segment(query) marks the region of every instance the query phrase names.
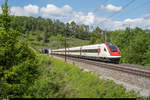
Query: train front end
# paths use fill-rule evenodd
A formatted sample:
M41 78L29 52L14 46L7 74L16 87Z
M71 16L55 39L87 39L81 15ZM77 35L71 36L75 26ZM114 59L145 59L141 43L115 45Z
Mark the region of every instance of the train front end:
M108 42L109 43L105 43L107 49L110 55L109 54L108 59L110 62L119 63L121 56L120 51L118 47L112 43Z

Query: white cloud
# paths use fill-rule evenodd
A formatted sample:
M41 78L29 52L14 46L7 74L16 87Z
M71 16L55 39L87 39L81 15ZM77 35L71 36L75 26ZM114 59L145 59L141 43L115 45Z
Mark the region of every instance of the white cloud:
M39 10L39 7L37 5L33 5L29 4L30 5L24 6L24 11L32 15L33 14L38 14Z
M38 6L29 4L29 5L23 7L25 8L17 7L11 7L11 13L12 15L21 16L30 16L35 15L39 13L39 7Z
M150 13L148 13L141 16L144 18L150 18Z
M0 6L0 15L2 12L2 10Z
M126 23L140 23L145 19L141 18L138 18L132 19L128 18L123 21Z
M74 21L78 24L83 24L91 26L99 26L100 28L110 30L123 29L129 26L129 24L131 28L139 27L145 29L150 29L150 19L146 17L149 17L149 14L146 14L139 18L135 18L131 19L132 18L127 18L121 21L112 21L112 20L105 17L100 17L95 15L91 12L86 13L73 11L72 9L73 8L68 5L64 5L64 6L60 8L55 5L51 4L47 4L44 8L44 6L40 8L36 5L32 5L30 4L23 7L19 7L15 6L16 7L11 7L11 15L22 16L41 16L45 18L63 19L65 19L65 23L66 22L70 21L68 22ZM101 6L101 8L102 8L109 11L120 11L123 9L120 7L114 6L110 4L106 6ZM2 11L0 7L0 9L0 14Z
M93 21L94 25L93 23L94 26L98 26L103 29L106 30L114 30L121 29L125 29L125 28L130 26L130 28L140 27L141 28L146 29L150 28L150 18L149 20L142 18L135 18L133 19L129 18L125 19L122 21L113 21L110 19L102 17L95 16L94 23Z
M116 6L112 5L113 4L109 4L106 6L102 5L100 8L100 9L108 11L112 11L117 12L122 10L122 7L118 6L120 7Z
M94 25L95 24L94 26L98 26L103 29L112 29L113 23L113 21L109 19L104 17L100 17L96 16L95 19Z
M46 7L42 7L40 10L41 16L46 17L56 18L57 17L58 18L63 17L67 17L72 15L72 8L68 5L66 5L61 8L58 7L52 4L47 4L47 6Z
M74 13L74 15L73 19L69 22L74 21L79 24L92 25L94 22L95 17L92 12L90 12L86 15L85 15L81 12L77 12L79 13Z
M20 16L27 16L27 14L25 14L24 9L20 7L11 7L11 15Z
M149 28L147 27L150 26L150 20L149 20L142 18L136 18L132 19L128 18L122 21L114 21L113 24L114 24L112 29L114 30L117 29L123 29L127 27L133 28L138 27L145 29Z

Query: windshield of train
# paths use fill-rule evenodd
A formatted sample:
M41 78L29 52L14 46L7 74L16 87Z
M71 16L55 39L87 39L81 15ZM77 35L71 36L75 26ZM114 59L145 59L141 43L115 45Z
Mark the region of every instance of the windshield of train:
M110 43L107 43L108 46L112 52L117 52L117 49L115 45L109 42Z

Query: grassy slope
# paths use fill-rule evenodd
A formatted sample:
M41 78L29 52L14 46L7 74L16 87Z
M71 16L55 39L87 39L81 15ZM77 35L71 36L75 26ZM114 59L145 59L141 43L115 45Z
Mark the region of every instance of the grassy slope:
M39 41L36 40L37 35L32 35L31 33L28 37L29 42L30 46L34 47L35 49L46 48L53 48L54 49L59 48L63 48L64 46L63 47L64 43L63 45L62 41L59 40L56 36L52 36L48 38L49 42L47 43L43 43L43 40ZM87 40L83 40L75 38L67 38L67 42L68 46L66 47L80 46L89 44L89 41Z
M40 75L39 80L36 81L34 86L35 87L31 88L31 97L36 97L34 98L42 97L40 98L53 97L66 97L73 98L71 97L80 98L84 97L88 98L107 97L136 97L137 93L136 95L133 91L130 91L126 92L126 90L123 86L115 84L113 81L106 81L102 79L99 79L97 75L96 77L96 74L92 74L89 72L83 72L82 70L75 66L53 58L42 55L39 55L39 58L41 66L41 77Z

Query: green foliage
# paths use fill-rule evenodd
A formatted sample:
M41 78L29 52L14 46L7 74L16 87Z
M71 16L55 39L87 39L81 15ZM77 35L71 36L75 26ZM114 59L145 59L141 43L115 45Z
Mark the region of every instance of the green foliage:
M18 98L22 97L26 94L28 93L28 89L34 82L38 77L39 76L38 63L36 56L32 49L28 47L28 44L23 39L21 35L18 31L14 30L10 27L11 19L8 12L9 12L9 10L7 4L7 0L6 0L4 6L2 6L2 10L3 12L1 17L2 19L0 25L2 27L0 31L0 98Z
M15 97L20 97L24 95L28 90L28 86L29 88L33 83L36 78L37 80L37 78L39 74L38 65L37 61L36 56L33 51L29 48L25 41L21 42L17 41L17 36L16 38L17 33L14 32L16 31L10 31L6 33L5 31L0 31L0 69L1 70L0 77L1 85L0 90L4 90L0 92L0 97L10 97L8 98Z
M50 97L57 98L96 98L103 97L101 98L110 97L118 97L116 98L125 97L137 97L135 93L132 91L128 91L128 93L124 87L120 85L116 85L113 81L107 81L99 78L96 74L92 74L91 72L84 72L79 68L70 64L68 64L60 60L59 60L42 55L40 55L38 56L41 69L41 74L38 80L37 79L32 87L30 87L30 93L32 94L28 95L28 97L41 98L52 98Z
M39 35L37 35L37 41L40 41L44 39Z
M55 35L55 36L60 35L65 36L65 33L67 37L73 37L85 40L89 40L90 38L89 26L85 25L78 25L74 22L68 23L65 24L61 22L58 20L45 19L40 17L36 18L32 17L18 16L12 16L12 19L11 26L13 29L18 30L18 31L27 35L36 32L35 36L36 35L39 35L39 33L41 37L42 35L43 41L44 43L48 43L49 42L48 39L50 36Z
M10 8L8 7L7 2L9 0L5 0L5 4L1 4L3 5L1 6L3 14L0 16L0 18L2 22L0 22L1 23L0 27L2 27L7 31L8 31L10 27L10 23L11 19L10 20L9 12Z
M104 43L104 42L102 38L103 37L102 34L96 33L92 33L91 36L90 43L88 44L93 44Z
M117 36L114 41L114 43L118 46L121 51L122 59L121 57L121 62L126 63L134 64L145 65L149 65L150 63L150 61L148 60L150 56L149 54L150 38L150 33L145 33L147 32L139 28L131 29L127 28L126 30L121 32L121 31L116 32Z
M148 48L146 52L144 53L143 58L142 64L146 66L150 66L150 45L148 45ZM150 34L149 33L149 35L150 35ZM148 37L147 36L147 38L148 38ZM149 38L150 38L150 37L149 36ZM149 42L150 44L150 41Z

